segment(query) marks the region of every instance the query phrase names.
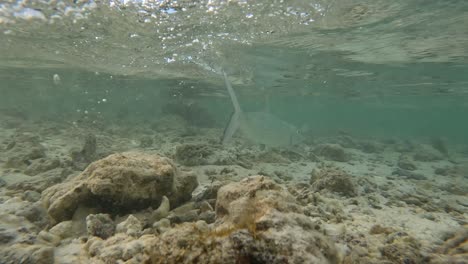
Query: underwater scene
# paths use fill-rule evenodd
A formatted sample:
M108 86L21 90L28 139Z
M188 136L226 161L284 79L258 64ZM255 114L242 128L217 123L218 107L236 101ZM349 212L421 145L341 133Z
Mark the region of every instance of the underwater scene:
M393 264L468 264L468 0L41 0L0 0L0 264L148 263L253 264Z

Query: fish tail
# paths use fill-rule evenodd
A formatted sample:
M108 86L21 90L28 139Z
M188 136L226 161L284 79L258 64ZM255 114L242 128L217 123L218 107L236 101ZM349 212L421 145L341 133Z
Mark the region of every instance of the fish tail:
M233 112L227 125L224 130L221 144L222 143L223 145L229 142L230 141L240 125L240 119L242 112L241 108L236 95L227 77L227 74L226 74L223 69L223 75L225 83L226 89L227 89L232 103L234 108L234 112Z

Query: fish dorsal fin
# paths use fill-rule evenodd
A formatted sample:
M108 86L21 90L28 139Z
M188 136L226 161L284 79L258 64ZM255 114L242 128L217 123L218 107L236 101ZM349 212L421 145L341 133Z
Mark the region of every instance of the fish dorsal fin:
M234 111L231 116L229 122L225 128L223 135L222 142L221 142L223 145L228 143L232 138L235 133L240 126L242 111L236 95L228 79L227 75L223 70L223 75L226 88L228 92L232 103L234 108Z

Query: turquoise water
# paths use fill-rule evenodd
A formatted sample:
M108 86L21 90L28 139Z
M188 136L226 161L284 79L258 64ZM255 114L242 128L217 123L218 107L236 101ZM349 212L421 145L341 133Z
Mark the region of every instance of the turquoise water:
M142 0L70 1L0 0L0 263L19 263L19 259L31 259L33 263L136 263L224 263L287 263L288 257L292 263L466 263L468 167L468 0L199 0ZM124 220L138 231L121 234L113 233ZM227 89L231 83L242 110L234 114L232 96ZM128 246L134 254L115 251ZM36 246L48 254L36 254ZM172 229L173 236L162 235Z
M416 137L439 136L464 142L467 129L463 119L467 111L468 78L466 16L467 4L463 1L414 1L316 1L294 1L216 2L183 3L154 1L132 3L79 1L74 4L60 3L56 5L33 1L20 4L9 0L1 5L0 31L4 34L0 41L2 108L14 109L27 115L58 116L72 121L81 109L104 120L115 119L119 112L131 121L151 119L167 101L182 103L192 101L206 109L219 127L223 127L231 111L219 69L224 68L232 79L244 105L254 110L265 109L265 96L271 98L269 111L299 127L306 127L318 135L341 130L364 136L403 136ZM60 84L53 84L54 73L60 77ZM101 99L108 99L107 103L99 104Z

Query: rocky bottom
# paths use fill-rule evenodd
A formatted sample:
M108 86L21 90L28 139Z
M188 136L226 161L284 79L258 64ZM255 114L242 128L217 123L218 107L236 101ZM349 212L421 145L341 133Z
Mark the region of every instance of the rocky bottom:
M0 134L0 263L337 263L468 263L468 196L468 146L449 146L440 138L420 142L396 139L361 139L342 135L311 140L293 148L273 149L246 143L243 138L236 138L231 146L220 146L215 139L220 130L183 127L176 117L167 117L167 123L159 124L164 130L153 128L126 129L115 127L98 131L88 127L70 127L53 123L19 123L10 117L1 117Z

